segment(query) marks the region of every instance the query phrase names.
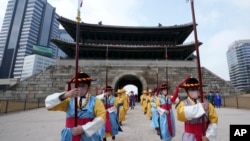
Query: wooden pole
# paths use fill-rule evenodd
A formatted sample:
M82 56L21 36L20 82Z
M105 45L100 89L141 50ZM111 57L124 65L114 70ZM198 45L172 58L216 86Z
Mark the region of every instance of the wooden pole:
M107 45L106 52L106 88L108 85L108 47Z
M106 54L106 87L105 92L107 92L108 80L108 47L107 45ZM105 99L106 100L105 107L107 109L108 96L106 96Z
M75 88L78 88L78 70L79 54L79 38L80 22L81 21L80 14L80 9L78 5L78 7L76 21L76 42L75 57ZM77 125L77 117L78 119L77 112L77 102L78 104L77 100L78 100L76 96L74 100L75 102L75 106L74 104L75 108L74 115L75 120L74 122L75 128Z
M169 80L168 75L168 59L167 61L168 57L167 48L169 46L166 46L165 53L166 67L166 83L168 88L167 89L167 94L169 94L169 87L168 78Z
M193 24L194 34L195 43L195 47L197 58L197 62L198 78L200 86L199 89L201 101L202 104L204 100L203 99L204 95L203 97L202 81L201 71L200 62L199 47L198 37L197 32L195 15L194 6L194 0L190 0L191 7L192 17ZM203 127L203 134L205 137L205 122L204 115L202 119Z
M157 69L156 72L157 84L157 92L158 90L159 81L158 78L158 70L159 72L158 67L158 61L156 59L156 65Z

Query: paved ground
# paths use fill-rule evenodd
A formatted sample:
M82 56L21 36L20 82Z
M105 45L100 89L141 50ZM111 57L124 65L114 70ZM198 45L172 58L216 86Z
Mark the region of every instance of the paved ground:
M21 141L60 141L60 132L64 125L65 115L63 112L49 112L44 108L40 108L40 109L18 112L0 115L0 141L14 141L16 140ZM139 105L133 110L129 110L126 119L127 119L122 127L124 131L119 134L116 138L117 141L160 141L159 136L156 135L155 130L150 127L150 120L143 114ZM216 110L219 116L218 134L217 141L229 141L229 124L250 124L250 110L225 108L221 108ZM177 121L176 124L177 134L173 141L180 141L181 135L183 131L183 124ZM109 138L108 141L112 141Z

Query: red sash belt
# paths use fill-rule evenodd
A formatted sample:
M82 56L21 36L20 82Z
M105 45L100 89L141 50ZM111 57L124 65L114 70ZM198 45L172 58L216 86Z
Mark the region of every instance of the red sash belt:
M105 132L107 133L111 133L111 124L109 112L107 110L106 114L106 118L105 127ZM113 107L113 105L107 104L105 104L105 108L108 109L112 107Z
M73 117L69 117L71 118L66 118L66 127L68 128L72 128L76 125L74 125L75 121L75 118ZM93 120L93 118L77 118L77 125L83 125Z
M173 130L171 118L170 114L171 113L167 114L167 115L168 129L171 137L173 137ZM173 105L169 104L163 104L159 106L164 109L169 111L170 113L170 110L172 107L171 106Z
M195 135L196 141L202 141L202 136L203 132L202 134L202 128L203 124L202 123L192 124L185 123L185 132L194 134ZM207 130L207 125L206 128Z
M75 118L73 117L69 117L71 118L66 118L66 126L67 128L71 128L75 127L74 122L75 124ZM93 118L77 118L77 125L83 125L93 120ZM72 141L80 141L81 139L81 135L76 135L78 136L72 136Z
M162 108L168 110L172 109L172 105L170 104L163 104L159 106Z
M111 124L109 112L107 110L106 114L106 118L105 127L105 132L107 133L111 133Z
M112 107L113 107L113 105L107 104L105 104L105 108L108 109Z

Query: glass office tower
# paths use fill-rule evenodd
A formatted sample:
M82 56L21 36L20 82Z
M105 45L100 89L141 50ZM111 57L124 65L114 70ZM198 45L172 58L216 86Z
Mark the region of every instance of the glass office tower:
M55 59L57 52L57 47L49 40L59 36L59 22L56 20L60 17L55 13L55 8L50 5L46 0L9 0L8 2L6 11L2 27L0 34L0 78L20 78L22 71L23 67L24 57L32 54L32 49L33 45L38 45L45 46L49 47L53 49L54 57Z
M229 71L230 79L232 84L237 88L243 91L249 91L250 89L250 40L238 40L240 41L236 41L230 45L228 50L227 53L227 59Z

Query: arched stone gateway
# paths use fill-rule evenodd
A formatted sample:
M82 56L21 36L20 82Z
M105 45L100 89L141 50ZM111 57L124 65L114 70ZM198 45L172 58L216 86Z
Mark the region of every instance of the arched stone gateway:
M134 85L138 88L138 94L137 98L138 98L137 100L139 101L139 98L143 89L145 89L147 87L147 83L145 79L141 76L133 72L126 72L122 73L114 78L112 84L114 86L114 90L116 91L121 88L122 88L127 85L129 84Z

